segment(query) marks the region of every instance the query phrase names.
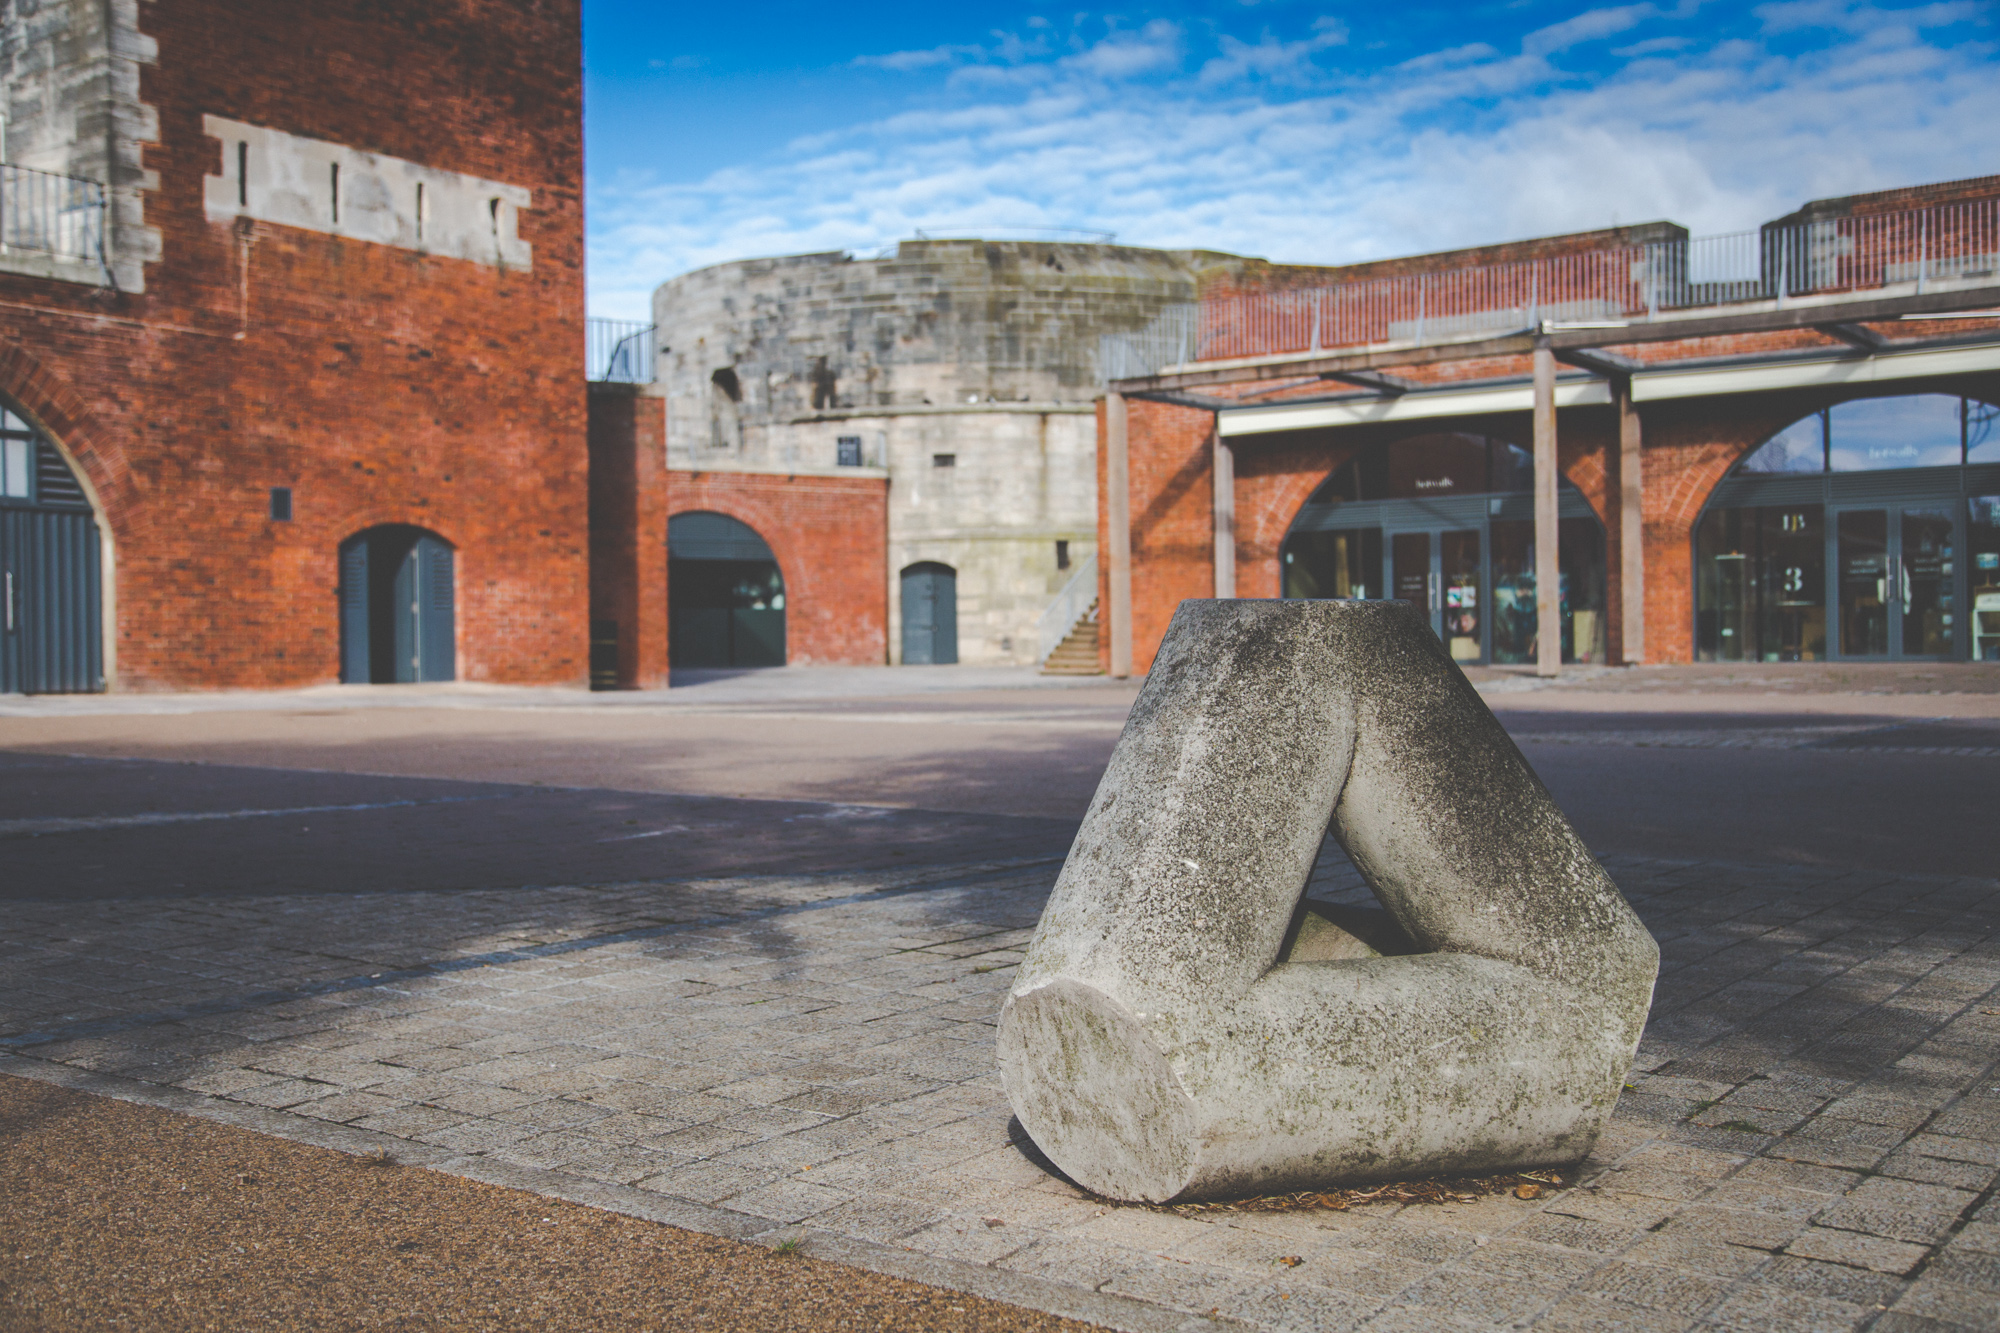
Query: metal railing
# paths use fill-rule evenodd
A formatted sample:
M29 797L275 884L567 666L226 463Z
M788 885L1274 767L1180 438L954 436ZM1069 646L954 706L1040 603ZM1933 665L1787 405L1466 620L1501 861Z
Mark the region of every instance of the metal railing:
M39 254L73 262L102 265L106 210L106 188L98 182L10 164L0 164L0 254Z
M1038 663L1045 663L1083 618L1098 595L1097 558L1094 553L1079 564L1076 571L1038 619Z
M591 318L586 321L586 364L588 380L630 383L650 383L654 378L654 324Z
M1756 231L1623 246L1438 272L1368 279L1317 288L1231 294L1202 300L1191 360L1212 360L1384 344L1433 343L1526 330L1544 323L1641 322L1683 310L1739 303L1868 294L2000 277L2000 198L1930 208L1764 227ZM1134 344L1118 365L1129 374L1155 373L1169 363L1149 361L1153 347Z

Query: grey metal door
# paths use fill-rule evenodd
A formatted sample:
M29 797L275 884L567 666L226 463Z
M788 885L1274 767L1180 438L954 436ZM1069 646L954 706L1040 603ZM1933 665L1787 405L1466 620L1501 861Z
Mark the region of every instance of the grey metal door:
M50 693L95 691L102 688L100 549L97 525L90 513L11 509L0 510L0 643L0 692Z
M958 661L956 622L955 569L937 562L922 562L903 569L901 577L902 660L905 665L953 664Z
M370 530L347 541L340 551L341 679L347 683L412 683L455 680L455 574L453 549L439 538L408 527L394 526Z

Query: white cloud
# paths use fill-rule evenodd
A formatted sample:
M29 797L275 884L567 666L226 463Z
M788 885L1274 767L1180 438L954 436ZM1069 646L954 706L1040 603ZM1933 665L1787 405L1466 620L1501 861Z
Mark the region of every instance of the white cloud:
M2000 170L1988 128L2000 119L2000 82L1990 77L1995 50L1983 33L1932 43L1923 32L1962 20L1951 5L1906 14L1825 3L1814 8L1816 45L1767 45L1763 38L1697 39L1671 18L1623 21L1642 7L1590 10L1528 52L1464 45L1377 70L1318 72L1313 58L1335 47L1329 29L1302 39L1221 46L1207 60L1187 54L1188 34L1161 24L999 68L1008 83L958 89L948 102L799 141L770 156L690 183L594 185L591 203L593 313L641 318L652 286L691 267L757 255L843 248L872 251L927 226L987 229L1075 226L1113 230L1131 244L1216 248L1303 262L1342 262L1664 217L1710 232L1751 227L1810 198ZM1664 24L1683 49L1641 41L1590 76L1551 67L1556 42L1590 42ZM1239 73L1207 75L1216 60L1234 60ZM1283 49L1315 41L1322 46L1288 57ZM1803 6L1787 6L1783 22L1804 19ZM1272 69L1291 81L1276 97Z

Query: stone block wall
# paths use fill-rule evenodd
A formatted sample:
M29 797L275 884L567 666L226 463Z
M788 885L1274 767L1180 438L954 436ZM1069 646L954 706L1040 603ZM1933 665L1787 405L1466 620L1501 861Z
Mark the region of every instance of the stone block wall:
M69 5L131 17L136 35L121 39L138 72L137 98L120 123L143 134L143 179L128 182L160 240L139 291L0 272L0 324L16 351L0 362L0 390L52 433L86 480L108 532L107 645L115 688L293 687L338 679L337 549L344 538L377 523L409 523L439 534L457 551L457 671L464 680L584 683L587 657L587 521L581 210L580 29L576 0L526 6L497 0L386 7L359 0L189 0L145 4ZM518 232L533 254L529 268L483 264L245 218L210 218L204 180L225 173L224 145L203 132L209 115L525 189ZM271 519L270 489L292 488L293 519ZM9 84L16 104L34 87Z

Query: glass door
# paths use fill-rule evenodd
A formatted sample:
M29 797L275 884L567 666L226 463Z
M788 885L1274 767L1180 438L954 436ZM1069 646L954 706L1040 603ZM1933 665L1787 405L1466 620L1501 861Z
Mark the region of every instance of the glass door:
M1888 524L1887 510L1848 510L1837 515L1838 610L1840 650L1844 657L1888 656L1889 652L1891 581L1889 577Z
M1454 659L1462 663L1477 663L1484 657L1482 628L1484 610L1481 532L1475 529L1391 533L1389 537L1391 596L1420 607Z
M1953 543L1953 515L1948 508L1905 508L1901 515L1898 561L1899 578L1895 596L1901 607L1901 641L1897 649L1902 656L1946 657L1952 655L1955 625L1952 612L1954 572Z
M1839 643L1842 657L1941 658L1953 656L1957 645L1955 515L1950 507L1938 505L1885 509L1847 510L1836 515L1835 531L1837 548Z

